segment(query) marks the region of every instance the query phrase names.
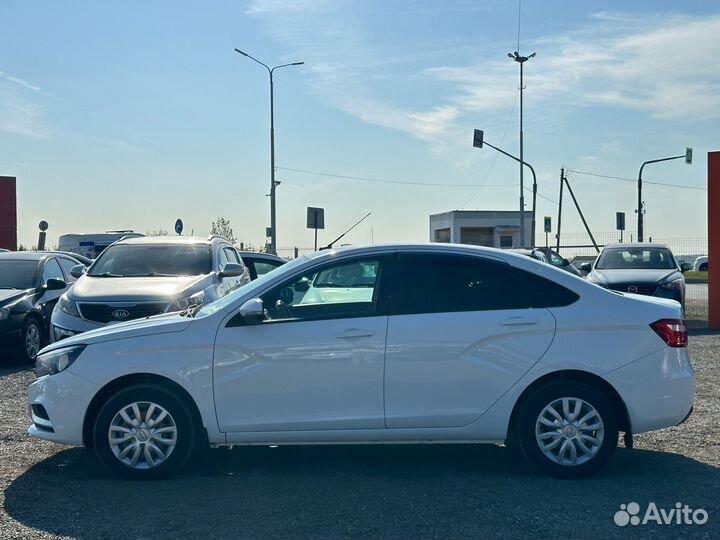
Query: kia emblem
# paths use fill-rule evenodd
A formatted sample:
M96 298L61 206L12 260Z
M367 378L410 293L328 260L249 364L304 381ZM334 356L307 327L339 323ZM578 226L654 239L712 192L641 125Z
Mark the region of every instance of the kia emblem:
M112 317L115 319L125 319L129 317L130 315L129 311L124 309L118 309L112 312Z

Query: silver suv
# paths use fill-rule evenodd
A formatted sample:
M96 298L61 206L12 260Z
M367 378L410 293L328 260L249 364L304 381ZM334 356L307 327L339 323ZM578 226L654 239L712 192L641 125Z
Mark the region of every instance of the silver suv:
M54 341L106 325L185 309L215 300L242 286L250 281L250 273L235 248L222 237L212 236L208 238L176 237L142 237L121 239L105 249L88 270L81 265L72 268L71 274L78 278L73 287L61 296L52 313L50 339Z

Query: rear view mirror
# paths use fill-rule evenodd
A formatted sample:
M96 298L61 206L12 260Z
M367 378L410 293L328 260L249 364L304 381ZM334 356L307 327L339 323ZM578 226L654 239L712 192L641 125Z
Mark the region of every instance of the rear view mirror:
M45 290L61 290L67 288L67 284L64 280L53 278L49 278L45 284Z
M236 277L241 276L245 273L245 268L242 264L236 263L228 262L224 267L219 273L220 278L227 277Z
M76 279L81 277L86 271L86 267L81 264L80 264L73 266L70 270L70 275Z
M249 323L257 323L262 322L265 318L265 314L263 302L260 298L254 298L246 301L240 308L239 313L243 320Z
M681 262L680 268L682 273L693 270L693 264L685 262L683 262L682 264Z
M589 262L585 262L580 265L580 269L584 272L589 273L592 269L592 264Z

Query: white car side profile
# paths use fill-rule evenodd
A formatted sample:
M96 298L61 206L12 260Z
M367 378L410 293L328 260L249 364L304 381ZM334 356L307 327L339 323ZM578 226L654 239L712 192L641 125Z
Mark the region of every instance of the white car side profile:
M443 244L421 245L378 245L322 251L301 257L214 302L181 312L113 325L66 339L43 349L36 360L37 379L29 386L30 434L47 440L91 448L110 471L137 479L165 476L180 469L200 446L385 443L505 443L518 447L537 467L559 478L591 475L610 460L622 431L630 448L633 434L680 424L691 414L694 398L694 376L687 350L687 331L679 304L671 300L612 292L531 258L489 248Z

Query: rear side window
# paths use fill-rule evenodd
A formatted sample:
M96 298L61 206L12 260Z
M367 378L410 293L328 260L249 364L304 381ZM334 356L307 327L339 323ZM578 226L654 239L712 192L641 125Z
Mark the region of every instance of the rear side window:
M569 305L578 299L578 295L556 283L532 273L514 268L502 262L472 257L437 255L401 255L394 267L391 289L390 313L395 315L405 314L500 310L554 307Z

